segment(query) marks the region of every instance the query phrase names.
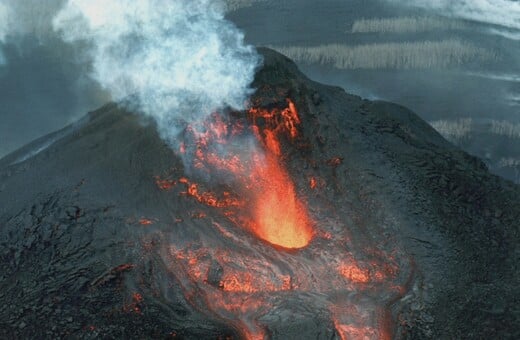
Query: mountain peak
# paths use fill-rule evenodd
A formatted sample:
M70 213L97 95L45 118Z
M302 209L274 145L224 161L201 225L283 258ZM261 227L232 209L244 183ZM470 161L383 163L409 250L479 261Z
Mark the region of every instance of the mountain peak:
M0 160L0 220L1 288L0 335L7 337L118 337L122 336L204 338L228 337L273 338L367 337L426 338L462 337L474 335L506 338L518 331L518 319L511 313L517 292L518 234L520 187L490 174L481 161L455 148L410 110L392 103L368 101L337 88L309 81L288 58L268 49L260 48L264 61L256 76L250 110L209 117L228 131L184 129L184 138L195 143L178 150L159 135L153 122L111 103L59 132L45 137ZM296 248L278 244L258 230L256 202L270 201L270 193L282 193L283 199L275 197L267 216L276 216L274 226L287 225L286 216L303 209L309 221L295 223L311 233ZM248 145L259 147L261 163L239 160L250 172L239 176L220 161L250 156ZM213 163L208 152L218 149L225 142L232 146ZM198 137L218 135L211 143L200 144ZM278 204L284 206L281 216L274 214Z

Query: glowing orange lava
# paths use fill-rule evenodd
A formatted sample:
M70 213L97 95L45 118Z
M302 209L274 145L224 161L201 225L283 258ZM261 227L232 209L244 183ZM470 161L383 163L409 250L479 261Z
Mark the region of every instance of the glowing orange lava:
M369 339L382 338L381 334L375 329L368 327L357 327L350 325L345 325L335 322L335 326L339 336L341 340L362 340Z
M304 247L311 241L313 234L308 217L304 208L297 198L295 193L294 186L287 175L279 165L276 160L271 157L267 157L266 164L255 168L252 175L256 180L257 183L262 184L263 189L256 198L254 214L255 223L252 228L256 235L262 239L270 243L287 248L300 248Z
M344 264L339 267L339 270L340 274L350 281L357 283L367 283L370 281L370 277L368 271L364 270L363 270L356 265L352 263L348 263L350 264Z
M287 99L288 107L282 110L272 110L250 109L249 113L255 122L258 118L264 118L265 126L260 129L260 137L267 150L265 161L261 164L255 164L251 178L258 183L261 191L256 198L254 213L256 223L253 227L254 232L261 238L272 244L287 248L301 248L307 246L312 239L313 231L305 208L296 196L294 185L285 170L280 164L278 159L281 155L281 146L280 137L284 136L293 141L298 135L298 127L300 120L296 107L291 100Z
M255 122L259 118L264 118L264 127L259 128L257 136L265 146L266 151L264 163L256 163L251 174L252 181L257 187L252 189L256 192L255 206L253 214L255 222L252 227L256 235L267 242L283 247L295 249L305 247L312 240L313 232L305 207L297 198L293 184L286 171L281 165L279 161L281 154L281 146L280 137L284 136L292 140L298 136L298 127L300 119L294 103L287 98L288 107L282 110L275 109L271 111L253 108L249 112Z
M315 177L311 177L309 181L309 184L310 188L314 190L314 188L315 190L317 186L317 182Z
M182 193L193 197L199 202L212 207L222 208L231 207L239 207L243 205L243 202L232 196L231 192L225 191L222 193L221 197L217 197L217 195L209 191L205 191L201 192L197 183L191 183L188 179L183 177L178 182L187 185L187 191Z
M219 208L241 207L241 226L251 231L258 237L276 246L295 249L307 246L313 237L312 226L304 205L297 197L294 185L281 162L282 138L292 141L297 138L300 119L294 103L287 99L287 107L283 109L266 110L255 108L249 110L250 129L245 128L245 124L238 122L231 123L227 118L215 113L200 126L190 126L187 130L194 140L191 146L184 143L181 146L183 154L191 150L194 158L193 167L197 170L231 175L237 191L246 197L242 200L235 197L229 192L225 192L219 197L212 192L199 190L199 185L181 177L178 182L187 186L186 195L193 197L199 202L208 206ZM169 189L171 182L157 179L157 185L164 190ZM256 138L255 144L244 147L240 144L252 136ZM236 215L231 210L226 210L225 215ZM261 119L263 124L256 124Z
M142 218L139 220L139 224L144 225L142 226L152 225L154 222L152 220L144 218Z
M364 249L358 257L353 252L357 247L352 243L348 229L337 212L321 215L314 203L327 186L325 180L311 169L304 169L294 177L301 187L296 186L284 164L291 164L291 153L283 153L305 142L300 133L300 118L293 102L287 98L286 104L271 109L253 108L244 115L227 116L214 113L204 123L186 128L184 142L179 146L180 154L193 162L188 167L189 179L180 173L168 175L167 179L155 178L156 186L163 191L172 191L205 207L186 212L191 218L202 220L188 223L179 218L173 228L179 231L179 238L173 238L164 256L171 271L178 280L188 301L204 313L211 313L228 322L246 339L267 339L269 318L261 318L277 310L277 317L292 317L293 308L304 304L306 313L315 308L320 315L328 312L339 339L361 339L378 340L391 338L392 330L386 326L388 301L392 301L404 295L407 289L402 283L408 280L407 271L402 271L397 261L397 256L370 248ZM313 193L307 198L313 202L313 221L309 215L305 202L298 197L298 189ZM342 157L318 160L311 168L321 165L336 168L342 164ZM222 237L206 237L207 228L214 228ZM133 311L140 311L142 299L133 298ZM306 248L301 251L280 251L279 247L290 249ZM328 199L319 200L318 206L329 203ZM183 229L187 227L195 229L186 234Z

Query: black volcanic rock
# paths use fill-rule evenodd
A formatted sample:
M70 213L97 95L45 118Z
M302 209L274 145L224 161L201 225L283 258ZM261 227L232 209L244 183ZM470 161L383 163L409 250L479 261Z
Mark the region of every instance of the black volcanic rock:
M153 124L112 104L91 113L78 123L36 141L0 160L0 338L166 338L209 339L244 336L235 323L200 307L184 291L182 278L168 249L170 243L197 240L235 247L232 241L223 238L213 225L230 225L221 213L173 191L159 190L156 176L178 178L186 175L181 161L158 135ZM306 79L289 59L263 48L264 66L258 71L254 85L257 90L252 100L256 107L284 107L287 96L293 100L301 117L301 139L283 142L284 162L299 192L306 200L312 218L331 230L348 230L350 237L344 251L363 253L366 247L393 255L401 269L395 280L400 286L399 294L372 298L383 302L392 324L386 327L397 338L409 339L472 338L520 339L519 263L520 187L489 173L484 164L448 143L426 123L405 108L389 103L368 101L345 93L342 89L319 84ZM293 293L257 320L269 337L280 339L328 339L338 337L331 315L312 305L315 296ZM224 269L218 262L212 262L205 283L217 289ZM269 247L241 233L256 256L264 256L260 250ZM316 190L309 189L309 177L323 179ZM325 238L314 243L329 252ZM364 301L364 294L355 294L357 300Z

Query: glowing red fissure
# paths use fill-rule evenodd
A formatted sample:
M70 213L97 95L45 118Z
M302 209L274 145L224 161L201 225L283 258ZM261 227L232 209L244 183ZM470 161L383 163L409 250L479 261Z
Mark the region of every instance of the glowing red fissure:
M269 110L249 109L248 120L233 120L214 113L202 126L189 127L186 142L180 146L180 152L192 160L194 169L211 177L217 173L233 180L210 190L202 183L196 183L185 177L167 180L156 177L157 186L163 190L170 190L180 185L184 187L181 193L206 206L218 209L236 225L244 228L263 240L275 245L287 248L306 248L304 252L270 252L269 247L259 246L236 235L233 227L212 222L225 238L236 243L237 247L218 247L219 240L173 244L169 248L171 270L178 276L186 297L192 304L226 319L247 339L265 339L265 329L257 320L277 304L277 298L306 293L300 296L317 296L311 303L318 308L327 309L340 339L388 339L391 333L384 327L386 314L380 311L376 300L356 298L355 292L382 292L390 297L402 295L405 290L398 282L399 269L391 255L374 253L374 260L357 260L345 246L348 242L346 231L333 232L326 226L315 232L304 204L298 199L295 186L283 164L282 144L297 139L300 121L295 105L288 99L286 108ZM313 191L324 187L323 178L308 176L309 186ZM326 163L332 166L340 166L342 159L335 158ZM246 147L252 139L254 147ZM338 300L343 295L347 300Z
M281 143L280 138L284 136L292 140L298 136L298 127L300 120L294 103L288 99L287 108L268 110L253 108L248 113L253 125L247 130L241 122L231 123L218 114L214 114L200 126L193 126L188 129L194 138L194 167L199 170L223 172L231 176L246 199L232 198L230 193L225 193L226 197L219 199L211 192L199 192L197 184L184 179L178 181L187 185L186 193L206 205L219 208L242 207L248 212L249 218L243 219L243 226L260 238L274 245L295 249L305 247L313 238L313 229L304 204L298 199L294 185L281 161ZM254 135L256 145L246 150L238 147L247 135ZM261 118L263 122L261 127L255 122ZM167 187L168 183L160 182L161 187ZM183 143L182 149L186 153L186 147Z

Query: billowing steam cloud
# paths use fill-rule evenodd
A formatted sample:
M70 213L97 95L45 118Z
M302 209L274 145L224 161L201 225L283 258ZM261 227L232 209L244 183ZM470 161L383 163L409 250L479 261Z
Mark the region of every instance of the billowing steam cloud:
M224 18L225 6L222 1L210 0L110 0L69 0L53 20L54 27L67 42L87 42L93 68L92 77L111 93L114 100L126 102L130 107L153 117L158 123L160 131L166 139L175 137L175 125L179 122L192 122L202 119L216 109L225 106L242 108L250 91L249 86L253 79L255 70L259 63L259 58L254 49L243 42L243 34Z
M422 8L434 10L440 14L492 24L498 25L513 29L520 29L520 2L515 0L424 0L389 0L387 1L395 2Z

